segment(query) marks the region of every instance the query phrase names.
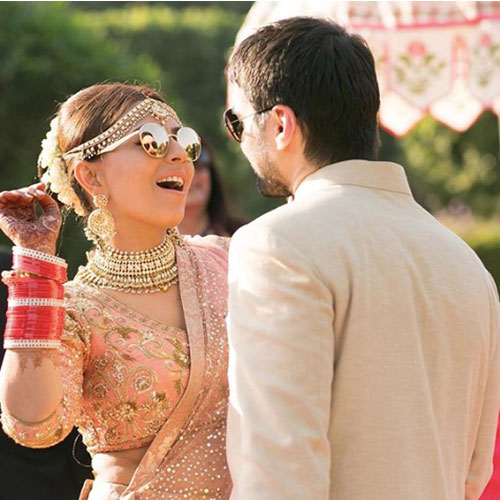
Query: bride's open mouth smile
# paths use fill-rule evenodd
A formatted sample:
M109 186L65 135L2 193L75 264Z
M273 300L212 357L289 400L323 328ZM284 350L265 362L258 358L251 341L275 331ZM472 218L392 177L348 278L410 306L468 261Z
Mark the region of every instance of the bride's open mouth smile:
M183 192L184 184L184 179L178 176L167 176L158 180L156 183L157 186L163 189L174 190L174 191Z

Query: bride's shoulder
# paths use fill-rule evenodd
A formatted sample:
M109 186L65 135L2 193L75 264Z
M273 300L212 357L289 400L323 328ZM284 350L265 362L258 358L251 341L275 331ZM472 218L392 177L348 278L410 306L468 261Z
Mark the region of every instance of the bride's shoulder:
M216 248L227 252L229 248L230 241L230 237L226 237L214 235L200 236L199 235L193 236L184 235L183 238L184 242L187 246L194 247L198 247L210 249L211 248Z
M199 260L210 266L214 265L218 267L222 266L223 270L227 270L227 264L230 238L211 235L206 236L183 236L184 240L185 246L195 253Z

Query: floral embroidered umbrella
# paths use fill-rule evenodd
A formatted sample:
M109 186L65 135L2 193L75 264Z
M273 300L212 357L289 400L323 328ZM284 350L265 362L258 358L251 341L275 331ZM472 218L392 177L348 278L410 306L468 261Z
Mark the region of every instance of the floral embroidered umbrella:
M279 19L300 15L307 15L331 18L351 31L361 34L367 41L374 55L381 94L380 124L387 130L397 136L403 136L428 113L441 122L458 131L468 130L484 109L491 109L500 117L500 2L489 1L467 2L415 2L359 1L344 2L331 0L321 2L301 1L255 2L237 36L237 43L260 26Z

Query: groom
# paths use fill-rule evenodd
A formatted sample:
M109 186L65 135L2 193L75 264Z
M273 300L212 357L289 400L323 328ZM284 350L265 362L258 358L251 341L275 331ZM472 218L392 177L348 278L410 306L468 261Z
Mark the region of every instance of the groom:
M500 400L500 321L497 290L490 276L472 250L414 201L402 166L377 160L379 95L373 58L363 39L332 23L312 18L292 18L263 27L236 47L227 67L229 108L225 114L226 125L257 173L259 190L266 196L291 197L291 202L263 216L236 232L230 250L229 340L230 344L230 405L228 427L228 457L234 485L232 500L477 500L489 479Z

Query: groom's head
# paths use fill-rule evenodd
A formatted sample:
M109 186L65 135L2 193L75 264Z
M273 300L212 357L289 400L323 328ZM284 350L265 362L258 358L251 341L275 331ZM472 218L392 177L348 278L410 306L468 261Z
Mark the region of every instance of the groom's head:
M377 113L379 108L379 93L373 58L364 40L357 35L349 34L341 27L329 21L305 17L298 17L282 20L263 27L240 43L233 52L227 67L229 109L225 115L226 124L236 139L241 141L242 148L259 178L259 186L263 194L271 196L286 196L293 192L297 180L295 174L307 163L309 170L347 159L376 159L378 147Z

